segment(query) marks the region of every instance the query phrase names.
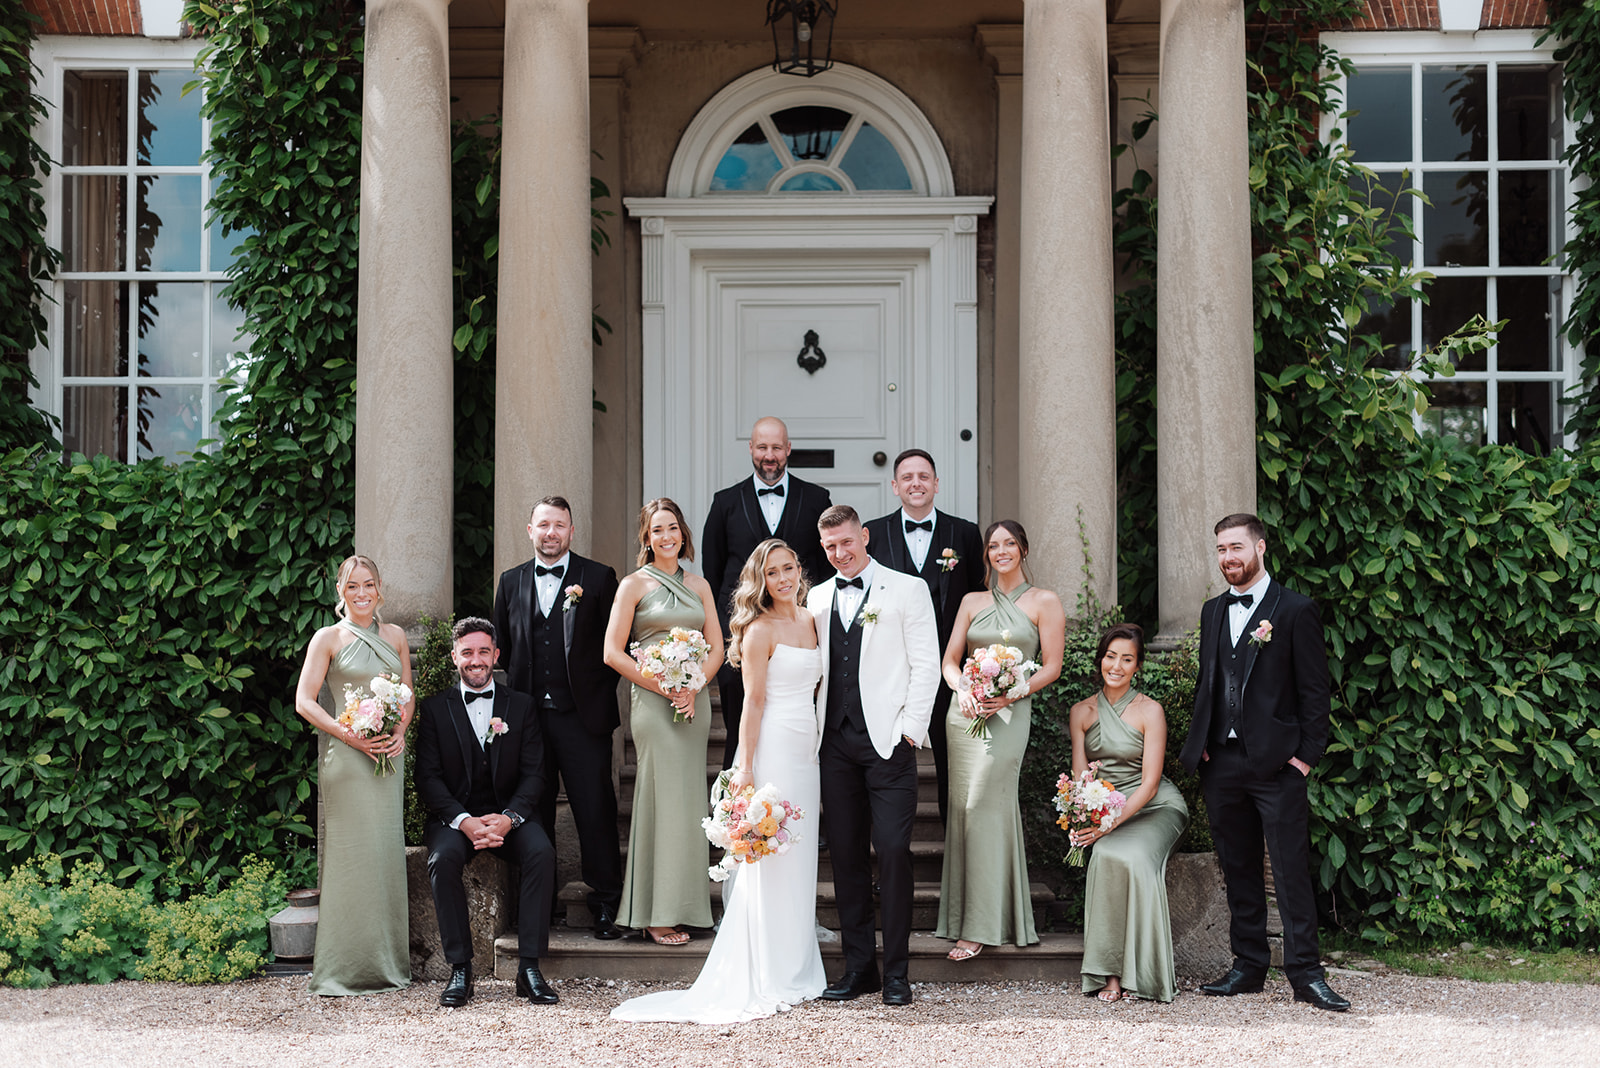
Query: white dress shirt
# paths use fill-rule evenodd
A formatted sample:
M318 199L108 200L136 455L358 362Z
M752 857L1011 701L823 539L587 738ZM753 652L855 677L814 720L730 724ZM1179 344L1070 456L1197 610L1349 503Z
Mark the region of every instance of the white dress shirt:
M762 494L761 490L770 488L756 475L751 475L757 494L757 500L767 524L769 535L775 536L790 488L789 474L787 468L781 478L773 486L783 488L783 494L772 493Z
M840 588L835 585L835 608L844 627L848 630L871 589L876 566L876 560L869 560L868 564L855 577L862 579L862 589L851 586ZM835 579L845 577L836 573Z
M1232 644L1236 647L1250 619L1260 607L1270 583L1270 576L1264 571L1254 584L1245 590L1229 590L1238 595L1253 595L1253 600L1248 606L1242 603L1234 603L1227 606L1229 626Z
M459 686L472 730L481 749L484 745L484 739L493 715L493 683L483 691L474 691L463 682ZM472 814L463 812L450 822L451 829L459 829L459 825ZM466 694L480 692L490 694L489 699L478 699L466 703Z
M907 531L904 524L908 522L930 522L937 525L938 511L933 508L923 520L917 520L912 517L902 508L900 512L901 527L912 561L919 572L923 569L932 543L933 533L931 529L927 530L918 529L913 531Z
M570 552L567 552L554 565L544 565L542 561L536 561L536 566L550 566L562 569L561 575L552 574L536 575L535 588L542 614L548 617L552 614L558 596L569 582Z

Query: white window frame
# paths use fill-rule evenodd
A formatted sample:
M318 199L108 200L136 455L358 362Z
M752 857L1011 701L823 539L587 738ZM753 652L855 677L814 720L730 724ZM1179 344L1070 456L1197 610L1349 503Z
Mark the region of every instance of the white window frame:
M128 366L124 376L73 377L71 385L115 385L129 389L126 450L129 463L139 459L137 406L139 385L160 383L183 386L202 385L202 440L211 436L220 400L218 386L224 376L213 374L140 378L138 362L136 318L139 282L208 282L202 306L201 346L209 368L212 345L214 287L229 284L227 272L212 267L208 216L202 204L200 268L192 271L57 272L46 284L46 336L30 355L30 365L39 384L30 397L35 406L60 418L64 415L65 284L68 280L94 279L129 283ZM177 70L192 74L203 40L158 40L146 37L86 37L42 36L33 43L32 58L40 73L34 91L48 103L34 136L55 161L60 154L63 134L64 75L67 70ZM57 161L42 181L46 221L46 242L53 248L62 248L65 199L62 191L68 174L119 172L131 179L140 174L197 174L203 196L209 195L212 174L210 164L143 166L134 161L118 167L64 167ZM137 211L130 199L124 214L124 268L131 252ZM130 161L136 142L131 133L137 121L137 99L130 94L128 110ZM210 143L211 120L201 116L202 149ZM229 337L222 342L244 349L248 340Z
M1539 46L1540 29L1466 32L1416 31L1329 32L1321 34L1321 43L1360 67L1412 67L1413 142L1410 185L1420 186L1420 175L1430 170L1461 171L1462 161L1421 162L1422 67L1446 64L1487 64L1492 74L1499 64L1555 63L1554 53L1560 42L1552 39ZM1566 444L1563 427L1573 412L1570 390L1578 384L1583 357L1582 346L1567 343L1563 327L1576 294L1575 272L1559 263L1550 267L1457 267L1423 264L1421 220L1413 220L1419 234L1413 246L1413 264L1439 278L1538 276L1561 277L1552 353L1560 370L1540 372L1499 372L1496 348L1487 353L1484 371L1457 371L1452 378L1431 380L1486 383L1485 428L1489 441L1497 440L1499 431L1499 384L1503 381L1550 381L1558 392L1555 423L1551 428L1552 449ZM1473 163L1470 168L1489 171L1493 190L1500 170L1560 170L1562 228L1557 240L1562 247L1575 235L1573 211L1581 184L1576 185L1569 165L1559 159L1552 161ZM1344 132L1337 112L1323 116L1322 131L1325 142ZM1572 144L1576 135L1575 123L1562 111L1562 148ZM1422 351L1421 316L1413 313L1411 331L1412 351ZM1490 193L1490 241L1497 232L1499 199ZM1492 298L1486 314L1492 322L1497 318ZM1342 111L1345 79L1338 77ZM1487 136L1497 138L1497 129L1492 121ZM1382 164L1403 161L1361 161Z

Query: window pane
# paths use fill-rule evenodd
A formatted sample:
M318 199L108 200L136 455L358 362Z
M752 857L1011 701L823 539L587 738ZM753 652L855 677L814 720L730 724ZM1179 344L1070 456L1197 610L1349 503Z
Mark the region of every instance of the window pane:
M888 138L870 124L863 123L856 133L842 160L841 167L859 190L880 190L911 191L913 185L903 161Z
M1456 331L1473 316L1486 313L1486 280L1482 278L1447 278L1434 279L1426 288L1429 300L1423 307L1422 318L1423 346L1431 350L1445 337ZM1487 365L1486 352L1481 351L1473 354L1456 366L1463 371L1484 371Z
M222 222L208 210L207 215L208 222L209 260L209 270L217 272L230 272L247 239L255 233L253 228L232 231L224 235ZM209 205L220 184L220 177L213 175L210 184L211 193L207 201Z
M1487 67L1482 65L1467 66L1424 66L1422 75L1423 155L1424 160L1465 160L1479 161L1487 159Z
M69 175L63 177L62 230L63 269L67 271L124 271L124 177L109 175Z
M141 377L200 376L206 374L202 358L202 336L205 283L144 282L139 284L139 373Z
M197 451L197 444L202 436L210 436L204 420L202 386L197 384L169 384L157 386L141 386L139 390L138 459L143 460L158 456L176 462Z
M1438 172L1425 175L1421 188L1433 205L1423 207L1423 226L1424 264L1428 266L1483 266L1488 264L1488 174L1483 171Z
M197 166L202 149L200 113L201 93L198 89L183 97L181 90L184 84L196 76L189 70L160 70L156 71L140 71L138 77L139 95L138 160L140 164L162 166L172 165Z
M227 298L228 286L214 285L212 292L212 305L210 349L211 357L209 375L214 379L224 377L232 371L236 358L242 359L253 339L249 334L238 338L238 332L244 323L244 313L229 306Z
M1409 232L1413 228L1418 202L1414 196L1402 196L1402 190L1413 187L1409 181L1403 181L1401 172L1378 172L1374 180L1359 174L1351 176L1354 191L1365 191L1368 204L1385 211L1389 228L1386 248L1404 265L1410 265L1413 257L1413 240Z
M1359 70L1349 78L1347 88L1348 108L1359 113L1348 119L1347 137L1358 159L1373 162L1411 161L1412 157L1412 118L1411 73L1409 68L1391 69L1373 68Z
M772 115L772 121L787 145L795 161L826 159L839 139L850 118L849 114L839 109L821 106L803 106L785 109Z
M1420 417L1425 429L1439 436L1454 438L1469 446L1478 446L1486 443L1485 432L1487 387L1485 383L1445 381L1430 382L1432 398L1429 409Z
M122 376L128 374L126 312L128 283L115 281L69 280L63 283L63 374L68 377Z
M841 192L842 188L835 180L823 174L812 172L807 172L795 176L785 181L780 188L780 192Z
M1410 366L1413 350L1411 341L1412 301L1404 300L1397 306L1390 304L1375 304L1357 325L1356 334L1375 337L1384 348L1383 354L1370 360L1370 366L1391 370L1403 370Z
M710 191L764 191L771 178L777 174L782 165L777 154L759 125L752 125L741 133L719 162L710 185Z
M64 72L62 111L63 141L60 159L67 166L126 165L127 95L128 75L126 71L69 71Z
M1543 277L1519 277L1497 279L1497 318L1508 321L1499 336L1497 346L1497 366L1502 371L1542 371L1559 369L1552 362L1553 338L1556 321L1555 295L1552 291L1553 285L1559 286L1559 280Z
M127 388L118 386L66 386L64 390L63 432L62 439L66 453L82 453L89 456L107 454L124 463L127 459L126 443L127 421Z
M1536 266L1542 264L1556 252L1555 243L1556 228L1552 219L1554 172L1501 171L1500 175L1499 202L1499 218L1500 264L1507 266Z
M136 270L165 271L199 271L200 262L201 180L198 175L140 175L135 179L138 190L136 245Z
M1527 452L1543 454L1550 451L1553 432L1559 429L1555 407L1555 394L1550 382L1500 382L1497 393L1499 432L1498 443L1513 445Z
M1546 66L1528 67L1499 66L1498 71L1498 119L1499 157L1503 160L1555 160L1560 153L1559 80L1555 67Z

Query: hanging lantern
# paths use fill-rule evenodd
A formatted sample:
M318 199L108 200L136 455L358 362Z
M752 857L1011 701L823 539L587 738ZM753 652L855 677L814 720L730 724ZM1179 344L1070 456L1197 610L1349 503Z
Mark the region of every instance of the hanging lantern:
M768 0L767 21L772 28L775 50L774 69L779 72L811 77L832 67L831 41L837 6L833 0Z

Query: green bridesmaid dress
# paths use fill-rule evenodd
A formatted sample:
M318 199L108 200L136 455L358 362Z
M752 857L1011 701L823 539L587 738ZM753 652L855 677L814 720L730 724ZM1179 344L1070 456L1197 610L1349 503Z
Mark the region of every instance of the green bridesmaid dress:
M952 695L946 722L949 780L948 816L936 936L991 945L1011 943L1021 946L1037 944L1018 795L1018 777L1031 730L1031 697L1015 701L989 720L989 738L972 738L967 733L972 721L961 715L958 695ZM1036 658L1039 647L1038 629L1015 602L1031 587L1025 582L1009 595L995 589L994 604L973 617L967 635L967 652L997 643L1016 647L1027 660Z
M631 689L631 730L636 752L637 769L625 875L618 924L632 928L688 926L706 928L712 924L708 873L710 847L700 822L708 811L707 755L711 718L709 692L704 688L696 695L693 718L675 723L673 706L666 697L635 685ZM647 645L666 635L675 626L706 632L708 624L702 599L685 584L682 570L671 576L648 564L640 570L661 584L638 601L629 642Z
M320 864L320 903L310 993L335 996L358 995L400 989L410 985L408 895L403 832L403 774L398 770L389 776L375 777L372 758L319 730L318 782L324 813L324 841ZM355 637L332 657L326 678L337 716L343 709L345 685L370 691L370 679L382 673L400 674L401 664L397 651L380 636L377 622L366 631L343 619L337 625Z
M1092 847L1087 870L1085 914L1085 951L1081 969L1083 991L1087 994L1101 990L1111 976L1117 976L1124 991L1146 999L1170 1002L1177 992L1165 871L1168 858L1189 821L1189 812L1179 789L1163 777L1156 793L1137 813L1099 839ZM1103 762L1098 774L1129 797L1141 785L1144 735L1121 717L1137 694L1132 688L1113 706L1101 692L1097 697L1098 719L1085 733L1086 757Z

